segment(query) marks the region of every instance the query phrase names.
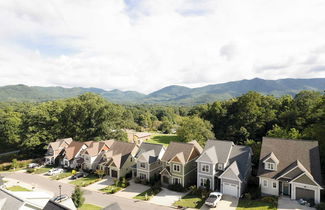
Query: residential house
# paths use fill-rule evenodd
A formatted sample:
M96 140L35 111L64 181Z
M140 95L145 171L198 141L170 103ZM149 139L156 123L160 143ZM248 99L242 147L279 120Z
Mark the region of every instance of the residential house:
M95 142L91 142L87 148L88 149L83 150L82 154L80 155L83 160L83 163L81 164L82 169L87 170L96 170L97 166L99 163L103 154L110 149L112 145L114 142L114 140L104 140L106 141Z
M307 200L312 199L316 203L320 203L320 190L322 190L320 159L319 154L319 147L317 141L303 140L295 140L274 138L264 137L262 142L259 165L258 174L261 191L264 194L279 196L288 196L292 199L303 199Z
M64 139L57 139L55 142L51 142L48 146L47 151L45 155L45 164L50 164L48 165L57 164L60 162L60 157L62 157L62 154L64 150L68 147L73 140L71 139L73 138L66 138Z
M133 130L127 130L129 129L125 130L127 134L128 140L129 142L138 144L139 145L143 142L149 139L150 139L152 134L151 133L143 132L137 132Z
M128 173L132 173L132 166L136 164L135 159L135 155L137 154L138 150L138 146L134 143L125 142L119 141L114 141L114 142L111 146L111 147L108 151L104 153L97 168L98 168L105 171L105 174L113 178L118 178L126 176Z
M142 142L140 146L138 152L135 157L136 159L136 165L134 165L133 172L133 177L137 177L141 179L145 179L149 181L151 180L149 179L159 175L160 172L162 167L160 160L165 152L165 148L162 146L164 145L156 144Z
M80 168L84 161L80 154L82 154L82 151L88 148L91 144L91 142L86 142L72 141L69 145L63 152L63 158L61 164L63 167L76 168Z
M198 169L197 176L197 187L208 187L214 191L219 191L225 194L234 196L239 198L245 189L248 179L251 173L251 157L252 153L250 147L244 146L235 145L232 141L216 140L208 140L202 153L200 157L196 160Z
M160 171L161 177L161 181L162 185L166 187L172 184L180 184L184 187L186 187L196 183L197 169L197 165L195 161L200 155L202 151L202 147L195 141L187 143L175 142L171 142L168 146L161 160L163 168L161 172Z

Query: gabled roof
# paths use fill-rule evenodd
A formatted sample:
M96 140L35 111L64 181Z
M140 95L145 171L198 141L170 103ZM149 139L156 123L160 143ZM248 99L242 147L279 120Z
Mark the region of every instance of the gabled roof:
M24 200L19 198L8 191L1 188L0 189L0 209L6 210L7 209L20 209L25 204Z
M101 152L105 145L110 148L111 146L114 142L114 140L105 140L107 141L93 142L91 143L89 147L85 150L85 154L86 153L91 156L96 156Z
M234 163L236 163L236 167L238 168L239 173L238 177L241 179L244 179L247 174L247 171L251 169L251 160L250 156L252 153L251 148L247 146L238 145L234 145L230 153L228 161L230 165L229 167Z
M296 140L284 139L276 138L264 137L262 143L258 172L258 176L270 178L276 178L280 176L286 172L291 168L295 167L300 164L304 169L310 173L316 182L321 186L321 174L318 141L302 140ZM263 163L263 161L272 151L279 161L277 167L277 171L265 170Z
M65 149L65 156L68 160L72 160L77 154L81 149L84 144L85 146L85 142L72 141L69 146Z
M123 142L119 141L115 141L112 145L109 151L106 152L105 155L107 159L107 162L114 163L114 164L117 168L121 168L130 155L135 155L137 151L137 146L135 143Z
M235 178L241 181L243 180L243 177L238 167L237 161L235 161L231 163L227 168L219 177L220 178L225 176L228 177L233 175L234 176L236 177L232 177L230 178ZM228 174L230 175L227 175Z
M43 209L44 210L71 210L71 209L52 200L49 200L48 202Z
M234 145L232 141L218 140L208 140L206 143L206 144L202 153L203 154L205 154L205 156L203 156L201 155L197 161L204 161L203 158L204 158L206 160L210 159L213 164L218 163L227 163L231 150ZM206 158L203 157L208 157Z
M199 154L201 150L202 152L202 148L199 145L194 143L195 142L189 143L175 142L171 142L168 146L161 160L164 161L168 162L177 157L184 161L185 163L188 162L189 159L194 150L197 150Z
M272 152L264 158L263 157L263 162L264 164L267 160L272 159L277 165L279 162L279 161L273 152Z
M63 149L63 143L66 143L68 145L74 140L71 138L65 138L63 139L58 139L54 142L52 142L48 145L51 146L53 150Z
M146 143L144 142L140 145L139 150L135 157L140 161L151 163L156 161L159 157L160 154L164 148L163 149L163 145L158 144Z

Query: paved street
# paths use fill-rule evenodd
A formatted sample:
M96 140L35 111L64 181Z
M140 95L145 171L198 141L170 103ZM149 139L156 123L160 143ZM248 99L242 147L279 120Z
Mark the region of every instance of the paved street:
M84 194L86 199L86 203L89 203L104 207L112 203L116 202L120 205L121 209L126 210L130 209L135 210L151 210L153 209L158 210L173 209L171 208L157 205L147 202L138 201L138 200L129 199L112 195L107 195L97 192L89 190L84 189ZM23 173L1 173L1 175L7 178L15 179L29 184L41 189L52 192L58 194L59 189L58 186L62 184L62 194L66 194L71 195L74 189L74 185L69 184L51 180L45 177Z

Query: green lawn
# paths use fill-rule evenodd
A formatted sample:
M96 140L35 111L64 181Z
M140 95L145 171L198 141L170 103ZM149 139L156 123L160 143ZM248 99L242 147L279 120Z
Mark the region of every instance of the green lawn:
M122 187L118 187L114 185L111 185L106 187L102 189L99 190L107 194L113 194L123 189Z
M76 185L83 187L87 186L96 182L100 180L100 178L96 175L91 174L86 177L77 179L68 183Z
M67 177L72 176L72 172L70 171L66 172L64 172L60 174L53 176L51 176L51 179L54 180L59 180Z
M17 185L9 187L8 186L7 190L14 191L32 191L30 190L25 188Z
M51 168L52 170L52 167L41 167L43 168L38 168L33 172L36 174L40 174L48 172Z
M172 141L180 141L180 138L175 134L153 134L151 138L145 142L159 144L163 144L164 146L168 146L168 144Z
M133 197L134 199L145 200L149 200L154 196L160 192L154 192L152 189L152 188L149 189L141 193L134 197ZM149 199L146 199L146 195L147 193L147 198Z
M92 204L84 204L79 208L77 209L80 210L99 210L103 208Z
M277 206L273 205L270 203L263 202L258 200L250 200L240 199L238 203L238 205L236 210L276 210L277 208Z
M181 200L175 202L173 205L177 207L179 206L189 208L195 208L200 209L203 204L204 204L204 200L200 197L196 195L191 194L187 194L189 195L185 195Z

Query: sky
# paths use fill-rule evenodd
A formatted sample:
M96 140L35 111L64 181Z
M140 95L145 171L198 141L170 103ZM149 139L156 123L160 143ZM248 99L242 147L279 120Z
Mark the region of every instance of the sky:
M0 86L18 84L45 86L84 87L94 87L106 89L132 90L148 93L169 85L181 85L192 87L258 77L266 79L293 78L320 78L325 76L325 0L165 0L11 0L0 0Z

